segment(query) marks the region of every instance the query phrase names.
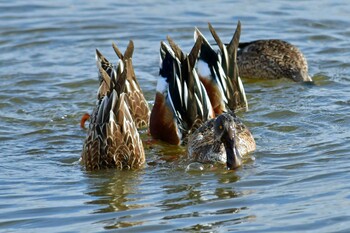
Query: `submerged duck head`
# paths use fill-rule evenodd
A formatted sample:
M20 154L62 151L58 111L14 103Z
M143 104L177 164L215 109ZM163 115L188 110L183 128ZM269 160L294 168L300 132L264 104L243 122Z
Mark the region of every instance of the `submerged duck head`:
M313 81L311 77L308 73L308 70L306 68L302 67L303 68L292 70L291 72L291 76L290 76L293 81L298 82L313 83Z
M236 146L236 130L234 118L229 114L222 114L215 119L214 124L214 134L215 140L217 140L224 144L227 158L226 164L228 169L233 169L238 167L242 165L242 158Z

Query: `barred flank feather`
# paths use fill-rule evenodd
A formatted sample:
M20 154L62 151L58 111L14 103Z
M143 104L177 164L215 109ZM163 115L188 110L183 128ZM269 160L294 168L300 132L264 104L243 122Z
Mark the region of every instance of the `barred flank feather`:
M112 44L113 48L117 55L120 60L114 65L107 60L101 53L100 51L96 50L96 60L98 68L99 68L100 86L98 93L98 98L100 99L109 87L109 80L114 76L117 80L119 76L120 78L122 72L126 69L128 70L126 77L125 88L126 97L126 101L128 104L130 112L133 118L138 129L143 128L148 126L149 124L150 111L148 103L145 98L141 88L137 80L134 70L132 62L132 57L134 49L134 45L132 41L130 41L128 47L123 55L116 45L117 44Z
M126 82L128 75L133 73L131 65L125 67L120 75L113 69L110 76L102 67L99 68L101 80L99 91L99 100L91 116L90 124L88 134L83 147L82 156L82 160L85 165L87 170L97 170L105 168L130 169L136 169L142 167L145 162L145 156L143 146L128 104L131 100L127 100L129 92L125 92L127 88ZM122 60L123 64L131 63L127 60Z

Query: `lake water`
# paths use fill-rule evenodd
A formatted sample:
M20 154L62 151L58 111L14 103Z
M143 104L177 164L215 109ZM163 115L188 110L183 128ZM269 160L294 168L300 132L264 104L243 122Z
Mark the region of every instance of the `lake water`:
M22 1L17 0L0 2L0 232L102 232L106 231L179 232L226 232L350 232L350 91L350 7L346 0L288 1L173 1L137 0L120 3L116 1L72 1ZM187 52L193 44L193 32L195 25L212 41L206 23L211 22L226 43L231 37L238 20L242 22L241 41L266 38L284 39L298 46L308 59L310 72L316 85L295 84L286 80L254 82L243 79L248 99L250 111L238 114L250 128L256 138L257 150L239 170L229 172L222 169L188 172L177 162L184 149L162 144L150 144L146 131L142 131L148 165L140 171L124 171L106 170L98 172L87 172L78 162L86 132L79 127L80 116L93 109L98 82L95 61L95 47L111 60L117 61L110 43L116 42L123 52L130 38L135 42L134 67L141 86L151 104L154 98L159 64L159 44L168 34Z

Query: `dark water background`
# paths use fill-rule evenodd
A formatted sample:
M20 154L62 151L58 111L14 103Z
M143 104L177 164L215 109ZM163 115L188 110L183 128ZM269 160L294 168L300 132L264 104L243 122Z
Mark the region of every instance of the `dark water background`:
M349 130L350 88L350 5L346 0L288 1L168 1L72 1L17 1L0 1L0 232L98 232L112 230L160 232L169 231L189 231L218 232L227 231L250 232L350 232L350 135ZM110 45L114 40L123 51L131 38L135 44L134 65L137 76L148 100L153 103L159 63L159 43L169 35L187 52L193 44L193 30L195 25L210 39L206 22L211 22L225 42L231 38L238 19L243 23L241 41L265 38L277 38L286 40L298 46L308 59L311 74L316 82L314 86L296 84L285 80L260 82L244 81L250 107L250 111L238 114L251 129L256 139L257 149L253 156L257 159L248 162L234 173L222 170L197 172L187 172L176 162L180 149L162 145L146 146L148 167L136 172L121 171L86 172L78 161L86 132L79 127L80 115L93 109L97 84L97 71L94 58L96 47L110 60L117 60ZM144 141L149 137L143 132Z

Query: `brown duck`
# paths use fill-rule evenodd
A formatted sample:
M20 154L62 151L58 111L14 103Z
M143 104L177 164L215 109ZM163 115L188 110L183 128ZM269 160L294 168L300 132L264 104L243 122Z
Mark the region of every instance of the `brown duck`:
M135 123L130 111L129 102L126 91L126 81L133 72L129 70L130 66L126 65L120 75L116 72L112 72L111 76L102 68L99 69L101 81L98 93L98 102L90 118L90 123L87 136L84 143L81 159L87 170L97 170L105 168L130 169L136 169L142 167L145 162L145 155L143 145ZM124 57L123 64L131 64Z
M239 68L240 75L242 78L261 79L278 79L283 78L290 79L296 82L312 82L312 78L308 75L308 67L307 60L299 49L295 46L285 41L276 39L272 39L268 40L258 40L239 44L239 48L237 60Z
M130 112L138 129L148 127L149 123L150 111L148 103L146 100L138 82L135 74L132 62L132 57L134 49L134 45L132 41L130 41L126 50L124 54L121 53L116 44L112 44L113 48L119 59L116 65L113 64L107 60L97 48L96 51L96 63L99 70L103 69L110 78L113 74L116 78L120 76L124 69L128 69L128 74L126 78L126 83L124 92L126 93L126 100L127 100ZM99 89L107 89L110 87L106 87L106 83L104 83L100 71L99 74L100 85ZM81 127L84 127L85 121L89 119L90 115L86 113L82 118L81 123Z

